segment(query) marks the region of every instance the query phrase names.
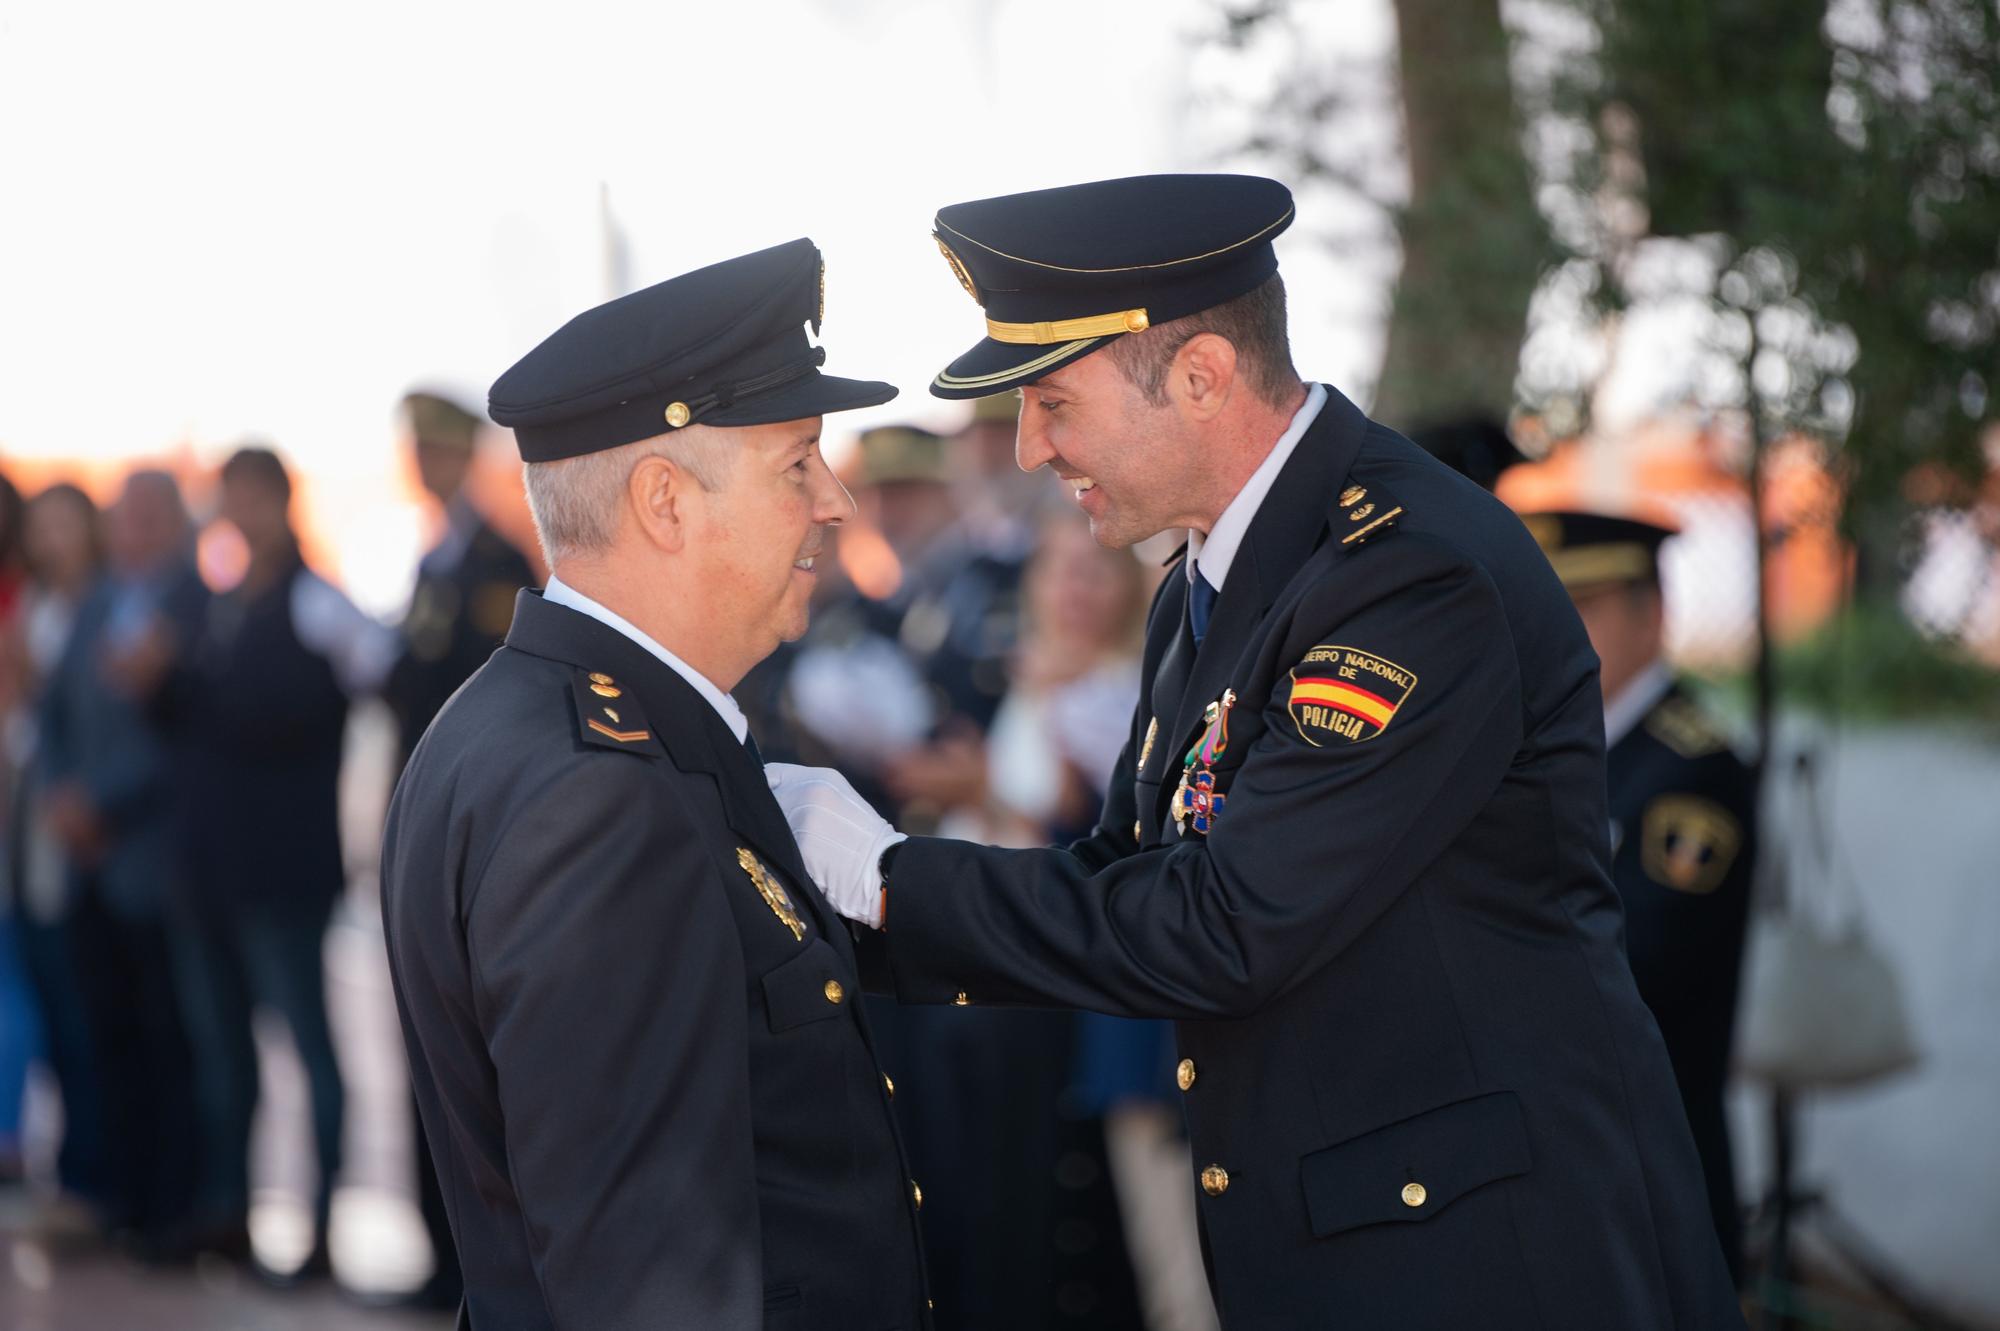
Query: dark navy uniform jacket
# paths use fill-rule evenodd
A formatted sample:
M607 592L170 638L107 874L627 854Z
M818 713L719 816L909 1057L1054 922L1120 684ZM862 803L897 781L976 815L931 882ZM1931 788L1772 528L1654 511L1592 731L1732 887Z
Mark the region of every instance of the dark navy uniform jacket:
M516 594L535 580L524 555L475 512L466 507L453 509L454 527L463 524L464 532L454 531L422 561L408 614L401 627L403 649L383 688L383 696L396 716L404 760L445 701L498 648L510 624Z
M1223 1325L1231 1331L1309 1327L1666 1329L1741 1327L1669 1062L1624 956L1619 902L1609 877L1603 726L1595 657L1572 605L1525 527L1498 502L1332 392L1250 525L1198 654L1183 624L1188 582L1177 564L1152 609L1141 703L1097 832L1063 850L1008 850L919 837L891 852L884 944L896 991L907 1002L1060 1004L1175 1019L1205 1258ZM1233 694L1226 742L1206 765L1223 803L1206 834L1180 833L1168 807L1211 703Z
M392 802L384 849L383 902L390 959L420 1107L466 1275L462 1326L476 1331L791 1328L915 1329L929 1326L913 1191L861 1012L852 942L809 880L758 764L705 700L667 666L610 627L524 591L505 645L443 709L410 760Z
M1676 687L1669 689L1608 752L1613 875L1626 911L1629 960L1640 991L1660 1026L1704 1168L1714 1221L1733 1267L1739 1259L1740 1228L1724 1102L1755 860L1755 792L1752 775L1697 704Z

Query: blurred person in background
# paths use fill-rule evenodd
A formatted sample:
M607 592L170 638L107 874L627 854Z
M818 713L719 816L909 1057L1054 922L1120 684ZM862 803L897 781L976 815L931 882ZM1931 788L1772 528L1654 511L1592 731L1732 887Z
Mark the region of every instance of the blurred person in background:
M1490 493L1494 491L1499 477L1507 468L1527 460L1501 422L1488 416L1474 416L1417 427L1409 433L1410 440L1445 464L1474 482Z
M818 589L811 628L799 643L785 645L754 670L740 691L753 699L775 692L777 707L748 705L753 721L779 723L758 732L773 758L840 763L856 773L859 790L882 810L897 808L881 781L884 765L929 737L944 714L944 689L902 640L913 607L935 592L941 580L937 556L954 520L954 505L947 483L941 437L908 424L866 430L857 441L853 488L860 530L843 535L837 564L855 576Z
M20 1182L24 1176L21 1130L28 1070L38 1048L38 1034L32 996L17 942L12 898L13 874L0 871L0 1186ZM17 630L26 582L23 542L24 500L11 480L0 474L0 755L4 755L4 726L24 698L25 687ZM0 761L0 810L11 809L16 774L10 762ZM8 821L0 818L0 866L5 863L10 843Z
M45 1230L67 1233L113 1221L115 1179L110 1174L99 1071L79 957L84 950L78 937L89 922L79 916L61 836L43 804L48 785L39 760L39 705L43 688L57 671L77 616L103 566L100 516L93 501L77 486L61 482L44 490L27 506L23 531L28 578L7 650L15 695L6 731L7 760L14 776L6 851L17 940L40 1022L41 1057L57 1088L62 1105L62 1137L55 1165L59 1199L42 1218Z
M400 628L400 651L383 687L383 697L395 716L399 742L399 770L444 702L500 646L511 618L516 591L537 581L527 559L484 518L467 492L482 420L459 403L432 392L411 392L401 403L422 488L444 509L445 534L422 558L409 607ZM442 1195L413 1098L414 1161L420 1210L434 1251L433 1275L407 1300L415 1307L447 1310L457 1307L464 1286Z
M304 562L290 520L291 478L276 453L248 446L231 456L221 471L221 515L241 536L249 562L239 585L210 599L200 632L173 667L171 707L184 733L199 737L182 777L192 794L185 811L190 1011L210 1179L207 1226L218 1251L242 1253L249 1200L248 1148L258 1091L258 1066L251 1021L253 1004L283 1018L307 1075L318 1167L312 1248L296 1279L331 1275L326 1233L341 1160L344 1091L327 1013L323 948L327 926L346 882L337 822L337 786L349 700L378 688L393 659L395 640Z
M1724 731L1677 682L1664 656L1665 610L1658 554L1673 532L1651 523L1601 512L1549 511L1523 517L1569 592L1601 662L1612 845L1612 874L1625 908L1627 952L1638 988L1660 1026L1699 1153L1718 1235L1733 1277L1742 1282L1741 1223L1724 1101L1755 867L1756 789L1751 771L1732 749Z
M177 860L172 792L177 781L170 746L147 712L150 699L120 667L120 658L146 636L189 552L189 530L177 486L165 473L144 471L132 475L105 519L109 566L80 604L65 649L47 680L40 708L40 807L63 851L76 930L73 946L102 1095L108 1190L103 1203L109 1228L130 1234L147 1253L161 1253L188 1220L196 1182L196 1110L188 1069L190 1054L176 989L168 918Z

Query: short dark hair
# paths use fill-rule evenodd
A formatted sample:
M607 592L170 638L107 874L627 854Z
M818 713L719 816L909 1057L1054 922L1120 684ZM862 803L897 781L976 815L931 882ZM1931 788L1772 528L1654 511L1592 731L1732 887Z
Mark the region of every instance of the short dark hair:
M1113 361L1152 405L1164 405L1167 372L1180 349L1197 335L1211 332L1228 340L1237 350L1239 368L1259 397L1270 405L1279 405L1298 381L1289 346L1284 285L1280 275L1275 274L1247 293L1193 314L1114 339L1107 349Z
M224 482L246 481L264 486L285 501L289 501L292 493L291 481L285 465L273 450L260 446L241 447L226 461L221 470L221 477Z

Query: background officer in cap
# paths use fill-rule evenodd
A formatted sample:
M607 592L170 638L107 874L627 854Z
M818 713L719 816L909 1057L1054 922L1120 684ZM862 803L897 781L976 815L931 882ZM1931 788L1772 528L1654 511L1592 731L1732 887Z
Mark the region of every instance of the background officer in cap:
M384 847L383 902L390 958L418 1102L452 1213L471 1328L927 1327L917 1219L922 1194L908 1176L860 1005L851 940L806 875L729 689L764 655L803 632L825 529L854 511L818 452L821 413L888 401L891 386L823 376L803 325L819 326L820 253L801 239L677 278L578 315L500 377L489 395L493 419L516 430L530 503L552 574L544 594L521 593L505 645L444 708L414 752L392 801Z
M1635 979L1662 1032L1704 1168L1715 1225L1733 1274L1741 1276L1740 1222L1724 1102L1755 863L1755 788L1751 772L1731 748L1723 731L1677 683L1664 658L1664 607L1657 550L1674 533L1651 523L1599 513L1560 511L1526 515L1525 520L1575 603L1601 664L1614 879L1625 907L1627 951Z
M511 619L517 591L537 581L526 558L484 518L467 493L481 421L475 414L441 394L419 391L406 394L401 404L421 485L442 506L447 525L441 539L424 555L400 634L401 650L382 690L398 727L399 765L407 759L439 708L499 646ZM416 1115L415 1163L421 1212L434 1252L434 1272L408 1302L420 1307L456 1308L464 1285L450 1234L448 1214L424 1138L420 1115Z
M1190 542L1154 602L1129 744L1093 835L1060 849L1010 850L900 834L872 818L835 773L776 769L773 782L816 878L850 917L887 925L876 943L904 1002L1078 1005L1121 1015L1174 1017L1204 1246L1223 1327L1740 1328L1670 1066L1622 952L1619 901L1609 879L1597 663L1573 607L1521 523L1492 497L1291 367L1272 239L1294 215L1283 185L1245 177L1140 177L958 205L940 211L935 231L956 276L985 310L988 337L938 375L932 391L954 397L1022 388L1019 464L1056 470L1106 545L1187 527Z

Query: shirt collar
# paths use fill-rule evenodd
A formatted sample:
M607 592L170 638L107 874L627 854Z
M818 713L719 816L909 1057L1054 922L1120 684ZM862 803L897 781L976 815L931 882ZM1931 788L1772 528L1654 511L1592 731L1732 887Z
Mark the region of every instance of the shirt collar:
M1656 659L1612 698L1606 699L1604 708L1607 751L1620 742L1667 693L1673 684L1672 674L1664 661Z
M546 601L567 607L603 623L643 648L679 675L711 705L741 744L748 734L747 718L733 698L636 626L598 602L584 595L552 575L548 581L543 594Z
M1186 570L1191 583L1198 572L1219 593L1227 579L1228 571L1258 509L1297 446L1327 401L1327 390L1323 384L1312 383L1305 401L1264 459L1206 534L1190 529Z

